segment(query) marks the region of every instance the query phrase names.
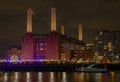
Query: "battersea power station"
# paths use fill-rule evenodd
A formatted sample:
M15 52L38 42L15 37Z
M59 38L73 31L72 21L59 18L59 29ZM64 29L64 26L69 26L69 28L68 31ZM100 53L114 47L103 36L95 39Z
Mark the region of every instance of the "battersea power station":
M32 16L33 12L32 9L29 8L27 11L27 27L26 32L22 38L21 45L21 52L20 56L19 56L21 60L26 61L41 60L45 60L62 61L71 61L73 59L78 59L83 55L79 53L81 49L84 45L82 41L82 26L80 23L79 28L79 39L76 39L66 35L64 35L64 27L62 24L61 29L61 33L56 32L56 8L51 8L51 29L50 33L46 34L33 34L32 31Z

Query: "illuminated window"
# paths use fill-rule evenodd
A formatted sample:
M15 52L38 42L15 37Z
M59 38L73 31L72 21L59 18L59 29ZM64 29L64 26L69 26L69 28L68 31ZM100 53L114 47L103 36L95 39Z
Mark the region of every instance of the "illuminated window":
M43 48L40 48L40 50L43 50Z
M13 53L17 51L13 50Z
M102 41L98 41L99 44L102 44Z
M43 43L40 43L40 45L43 45Z
M107 46L105 44L103 48L104 48L105 51L107 48Z
M108 43L107 47L108 45L108 51L112 51L113 49L113 47L112 42L108 42Z
M102 33L104 32L100 32L100 35L104 34Z
M98 40L98 36L97 37L96 35L95 40Z

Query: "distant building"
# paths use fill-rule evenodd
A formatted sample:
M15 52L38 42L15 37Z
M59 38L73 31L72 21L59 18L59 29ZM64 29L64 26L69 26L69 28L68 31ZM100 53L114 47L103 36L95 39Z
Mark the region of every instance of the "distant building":
M8 60L15 61L19 59L20 59L21 52L21 48L19 46L13 45L15 46L11 46L7 51L6 49L6 59Z
M86 50L85 58L87 58L91 61L95 61L93 60L94 58L94 53L95 55L94 51L95 52L94 46L95 47L93 43L87 43L86 45L86 49L85 52Z
M107 55L107 57L114 56L120 56L120 31L105 31L107 30L100 32L100 34L96 37L95 42L95 50L98 55L101 55L106 57Z

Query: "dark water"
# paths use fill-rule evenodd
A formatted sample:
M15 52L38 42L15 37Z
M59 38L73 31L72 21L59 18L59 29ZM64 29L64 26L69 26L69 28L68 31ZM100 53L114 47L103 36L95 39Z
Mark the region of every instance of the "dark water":
M0 72L0 82L120 82L120 72L116 72L100 73L85 73L69 72Z

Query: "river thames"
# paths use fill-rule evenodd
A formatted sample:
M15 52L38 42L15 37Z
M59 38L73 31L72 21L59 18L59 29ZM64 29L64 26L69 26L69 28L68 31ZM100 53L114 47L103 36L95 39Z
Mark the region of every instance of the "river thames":
M70 72L0 72L0 82L120 82L120 72L116 72L100 73L86 73Z

